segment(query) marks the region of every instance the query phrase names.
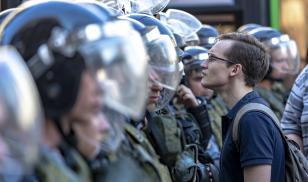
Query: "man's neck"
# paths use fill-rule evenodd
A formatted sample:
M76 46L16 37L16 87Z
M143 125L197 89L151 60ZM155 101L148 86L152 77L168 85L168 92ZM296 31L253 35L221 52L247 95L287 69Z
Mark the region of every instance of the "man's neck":
M253 91L253 88L251 87L246 86L242 84L237 84L232 86L231 86L225 89L217 91L217 92L222 98L225 102L229 109L233 108L235 104L247 94L252 91Z

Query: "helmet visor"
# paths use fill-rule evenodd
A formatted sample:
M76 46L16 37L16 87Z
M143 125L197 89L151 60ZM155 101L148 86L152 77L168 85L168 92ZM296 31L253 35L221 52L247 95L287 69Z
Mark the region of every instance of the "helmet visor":
M299 72L300 64L300 58L297 46L296 45L295 41L291 40L289 41L280 43L276 45L271 47L271 64L274 69L282 73L292 74L296 74Z
M179 83L182 75L183 69L183 65L181 65L181 62L178 62L177 55L176 51L172 42L168 36L166 35L161 35L159 38L148 43L148 52L150 57L150 61L149 64L152 70L156 73L157 77L155 81L160 83L164 88L167 88L171 90L175 90Z
M170 0L130 0L131 4L131 13L144 13L152 15L156 14L162 11L168 4Z
M168 9L166 13L167 21L167 23L174 33L175 33L183 37L187 37L191 36L202 28L202 24L201 23L197 18L190 14L184 11L180 10L172 9Z
M103 89L104 95L104 103L108 106L124 114L127 114L134 118L138 118L143 115L147 94L147 65L148 59L142 39L139 34L130 27L129 29L125 29L129 35L122 35L115 33L113 36L111 32L105 32L108 38L103 38L87 44L84 44L81 48L82 55L87 59L87 64L94 70L95 76Z
M188 53L187 52L183 59L184 67L185 74L190 71L196 69L201 69L201 65L207 60L208 60L208 53L206 52L202 52L204 53L199 53L195 55L192 55Z
M36 87L30 73L29 72L22 59L14 49L6 47L2 47L0 50L1 59L0 60L0 70L1 74L0 85L0 144L1 148L0 159L0 171L1 175L8 175L14 178L25 173L30 172L37 157L38 146L41 132L42 116L42 112Z

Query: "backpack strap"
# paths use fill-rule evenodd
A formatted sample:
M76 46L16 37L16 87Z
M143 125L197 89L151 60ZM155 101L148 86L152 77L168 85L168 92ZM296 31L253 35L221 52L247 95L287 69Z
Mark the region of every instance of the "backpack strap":
M262 112L267 115L274 120L274 123L277 128L278 128L283 140L287 140L284 137L284 135L279 125L279 120L272 110L270 108L263 104L257 103L251 103L244 105L237 113L233 122L232 133L233 142L234 142L238 151L239 151L238 136L238 132L239 124L240 120L244 114L251 111L255 111Z

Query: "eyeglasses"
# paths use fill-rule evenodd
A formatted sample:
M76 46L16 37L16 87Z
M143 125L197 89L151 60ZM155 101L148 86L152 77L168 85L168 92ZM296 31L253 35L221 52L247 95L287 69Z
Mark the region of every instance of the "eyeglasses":
M218 61L218 60L226 62L233 64L238 64L233 61L228 60L226 59L220 58L210 53L208 53L208 60L207 61L208 63Z

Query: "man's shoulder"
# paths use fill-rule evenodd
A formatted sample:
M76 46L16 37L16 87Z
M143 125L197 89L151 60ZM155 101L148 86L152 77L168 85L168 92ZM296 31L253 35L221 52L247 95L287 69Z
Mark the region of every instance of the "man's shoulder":
M246 132L243 132L249 135L251 134L250 131L259 131L264 133L268 133L266 132L262 132L266 130L269 131L277 130L278 131L278 128L275 126L274 119L267 114L261 111L255 110L253 111L249 111L247 112L241 117L239 125L240 128L245 128ZM277 135L278 137L279 132L274 132L278 134ZM261 102L260 102L260 103L264 104Z
M261 164L272 164L274 161L274 156L277 155L277 151L283 151L283 142L279 130L276 126L272 118L266 114L260 111L252 111L246 113L241 119L239 126L239 133L240 147L244 154L241 157L242 161L242 167L247 166Z
M240 123L247 123L247 122L252 124L259 123L257 124L266 123L273 123L274 121L270 116L261 111L255 110L253 111L249 111L242 116L240 120Z

